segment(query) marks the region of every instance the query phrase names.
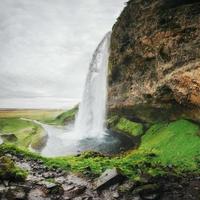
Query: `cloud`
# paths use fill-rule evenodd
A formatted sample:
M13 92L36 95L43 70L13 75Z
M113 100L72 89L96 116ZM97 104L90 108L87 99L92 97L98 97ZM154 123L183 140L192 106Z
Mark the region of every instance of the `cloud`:
M1 0L0 5L0 94L0 98L34 97L43 96L47 97L80 98L92 53L105 33L109 31L123 8L125 0L67 0L9 0Z

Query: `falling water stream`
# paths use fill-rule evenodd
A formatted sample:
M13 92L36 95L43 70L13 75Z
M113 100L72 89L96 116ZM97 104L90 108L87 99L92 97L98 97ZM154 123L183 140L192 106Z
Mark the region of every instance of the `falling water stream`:
M110 38L111 34L109 31L105 36L98 46L93 55L93 57L90 65L88 74L86 82L83 96L75 123L75 131L79 136L80 138L89 137L99 137L103 135L105 128L104 126L106 113L107 88L107 77L108 63L110 43Z
M82 100L80 104L78 114L75 121L75 124L72 124L65 127L57 127L50 125L39 123L43 128L46 132L48 136L46 144L42 150L40 150L40 153L45 156L57 156L70 155L79 153L83 151L90 150L98 151L103 153L114 154L129 149L134 146L135 142L131 140L131 138L119 133L114 133L110 131L105 128L106 111L107 91L107 76L109 53L111 32L108 32L98 46L93 55L86 81Z

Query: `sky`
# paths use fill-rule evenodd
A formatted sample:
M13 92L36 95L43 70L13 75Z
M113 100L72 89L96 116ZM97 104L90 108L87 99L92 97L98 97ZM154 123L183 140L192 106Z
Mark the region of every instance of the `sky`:
M19 98L29 100L33 102L35 98L61 99L65 98L78 100L81 98L85 79L91 58L94 50L104 35L111 30L114 23L125 5L126 0L33 0L1 0L0 3L0 93L0 107L8 107L14 103L17 107Z

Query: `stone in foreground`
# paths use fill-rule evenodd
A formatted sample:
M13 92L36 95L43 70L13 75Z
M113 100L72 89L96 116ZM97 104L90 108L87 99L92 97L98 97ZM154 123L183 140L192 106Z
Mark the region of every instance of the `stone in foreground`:
M109 169L104 172L96 181L94 184L94 189L96 190L100 190L110 186L119 182L120 182L126 178L120 173L120 171L116 168L112 168L114 169Z

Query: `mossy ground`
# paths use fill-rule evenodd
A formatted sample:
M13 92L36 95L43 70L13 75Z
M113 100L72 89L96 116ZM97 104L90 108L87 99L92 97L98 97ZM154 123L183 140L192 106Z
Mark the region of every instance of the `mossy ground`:
M33 153L28 152L27 149L20 149L12 145L4 144L0 146L0 150L1 154L9 152L26 156L35 159L41 159L47 167L56 167L75 172L80 172L91 177L96 177L108 168L117 167L126 175L132 179L139 180L145 175L154 176L169 173L179 174L187 172L200 173L200 136L199 138L200 128L198 125L186 120L179 120L171 123L156 124L150 127L141 139L141 143L138 149L130 151L125 154L112 157L104 156L100 154L92 152L86 152L78 156L73 156L54 158L45 158Z
M16 166L15 165L13 161L9 158L5 156L1 156L3 157L0 157L0 179L2 180L19 181L24 181L26 178L28 174L27 172L23 170Z
M115 126L114 130L115 129L117 131L124 133L126 133L132 136L139 136L143 134L143 128L142 124L134 122L131 121L123 117L122 118L121 117Z
M41 126L31 121L27 121L19 118L0 118L0 134L5 140L5 142L9 142L13 143L18 146L25 147L29 147L29 145L32 145L36 147L40 142L44 136L44 131ZM8 138L9 137L5 137L11 135L11 134L16 137L16 140L11 140L5 138Z
M46 120L46 121L48 124L57 125L64 125L74 120L75 118L75 116L78 110L78 106L75 107L67 111L62 113L55 118L50 120Z

